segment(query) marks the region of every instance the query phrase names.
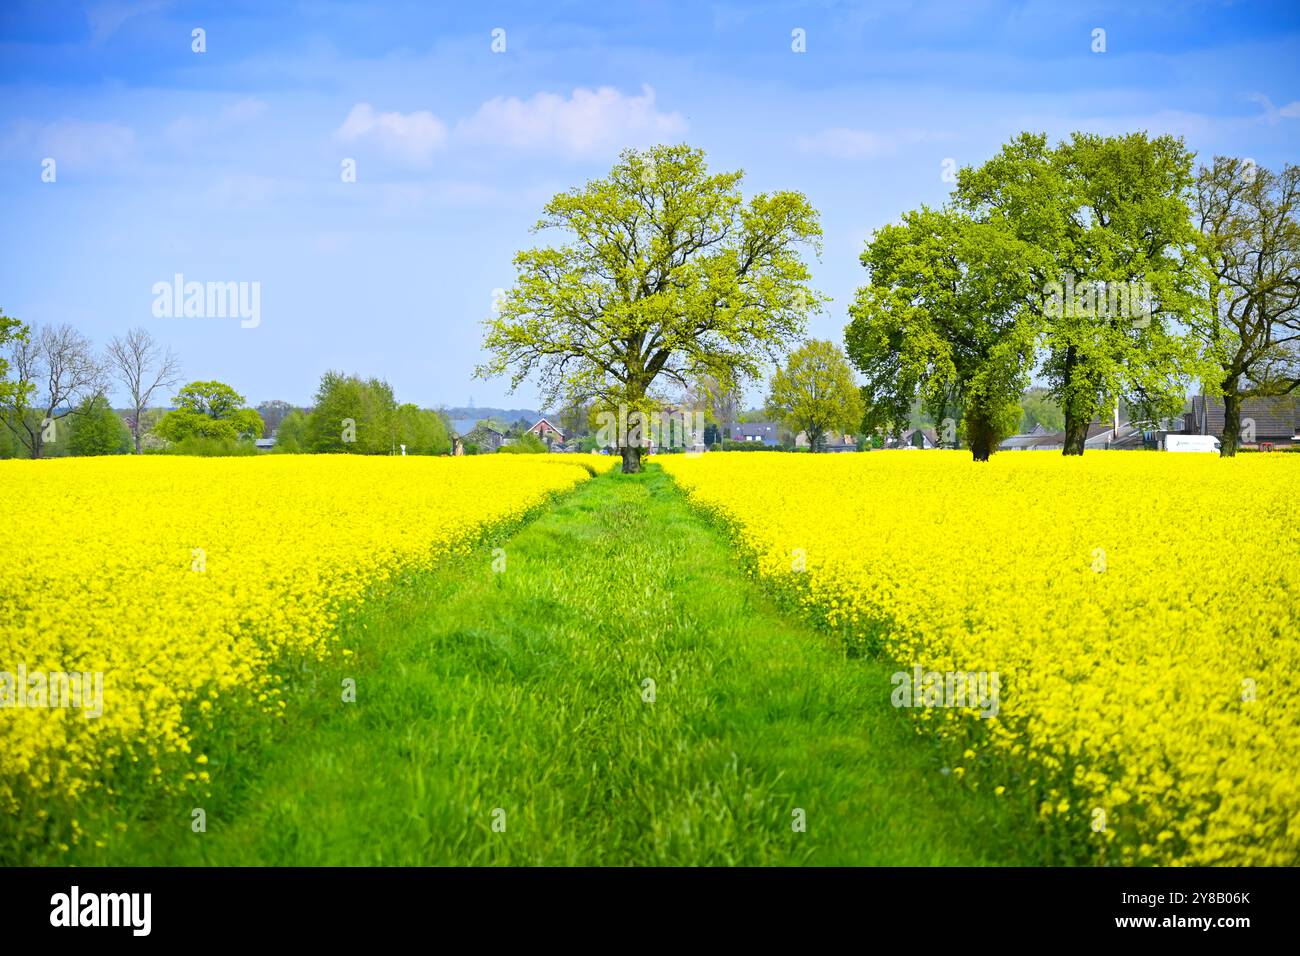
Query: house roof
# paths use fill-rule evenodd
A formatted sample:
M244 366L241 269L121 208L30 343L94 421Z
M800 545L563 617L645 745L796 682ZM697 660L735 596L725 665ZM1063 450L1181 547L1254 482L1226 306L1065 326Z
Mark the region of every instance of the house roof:
M922 428L908 429L902 433L902 441L907 444L914 444L916 435L919 431L929 445L937 447L939 443L937 432L933 428L923 427Z
M558 427L552 423L547 418L543 417L529 427L528 432L536 432L541 425L545 424L552 431L560 435L562 442L564 437L564 432Z
M1246 419L1254 420L1256 438L1266 440L1270 438L1290 438L1300 432L1300 402L1295 395L1261 398L1247 398L1242 400L1240 414L1244 424ZM1197 434L1219 435L1223 431L1225 415L1223 398L1214 396L1197 395L1193 397L1187 417L1187 430Z
M734 423L724 426L734 438L737 435L748 437L770 438L774 440L778 437L777 424L766 422L755 422L753 423Z

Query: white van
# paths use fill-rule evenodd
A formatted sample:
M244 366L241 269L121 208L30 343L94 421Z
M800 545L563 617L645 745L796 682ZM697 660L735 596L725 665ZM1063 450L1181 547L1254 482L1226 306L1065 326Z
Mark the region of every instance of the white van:
M1194 435L1168 434L1164 442L1164 450L1172 452L1196 452L1219 453L1221 449L1221 441L1213 435Z

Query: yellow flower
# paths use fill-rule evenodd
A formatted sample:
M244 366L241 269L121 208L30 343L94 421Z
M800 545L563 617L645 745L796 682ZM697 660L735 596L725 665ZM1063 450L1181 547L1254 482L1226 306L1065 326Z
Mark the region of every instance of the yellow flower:
M102 715L92 719L60 710L5 707L0 713L0 812L13 813L31 797L55 792L69 797L102 784L97 771L115 755L151 761L151 775L162 790L194 775L176 758L192 749L188 717L248 702L284 705L269 668L280 658L321 659L332 652L338 615L405 568L426 567L475 545L485 530L520 519L529 509L615 465L615 456L544 455L451 457L281 456L243 458L115 457L0 462L0 669L102 675ZM33 502L51 503L34 522L26 513Z
M733 526L765 579L860 645L875 646L903 672L998 674L998 707L908 707L919 726L971 760L966 777L1019 775L1051 799L1039 808L1045 819L1078 807L1126 806L1106 822L1107 860L1171 864L1294 865L1300 862L1300 661L1300 587L1300 454L1205 456L1090 451L1079 459L1044 453L1004 453L976 466L967 452L878 451L834 456L715 452L695 459L665 455L662 464L696 504ZM792 573L789 556L796 547L819 556L804 572Z

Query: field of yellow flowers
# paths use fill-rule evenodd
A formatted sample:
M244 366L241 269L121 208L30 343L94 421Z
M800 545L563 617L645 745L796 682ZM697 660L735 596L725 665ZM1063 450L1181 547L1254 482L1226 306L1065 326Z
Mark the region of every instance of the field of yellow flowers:
M269 665L287 655L305 660L326 655L339 612L402 569L428 565L471 544L484 530L519 518L552 494L571 488L614 463L598 456L502 455L460 458L287 456L248 458L119 457L0 462L0 673L33 675L102 673L102 711L48 706L27 687L33 706L14 706L14 687L0 713L0 812L17 813L20 798L43 809L45 798L68 799L98 785L112 765L133 764L165 791L177 771L188 787L204 785L206 755L192 752L192 727L216 708L235 706L274 713L284 706Z
M1070 460L1054 454L1008 453L976 466L965 452L895 452L828 456L727 453L659 459L692 499L733 528L760 574L862 650L887 656L904 675L997 674L1000 706L982 709L939 693L921 702L899 697L948 756L949 772L1037 815L1060 860L1077 862L1294 865L1300 862L1300 477L1300 455L1255 454L1222 461L1216 456L1097 451ZM892 697L905 682L898 682L879 691Z

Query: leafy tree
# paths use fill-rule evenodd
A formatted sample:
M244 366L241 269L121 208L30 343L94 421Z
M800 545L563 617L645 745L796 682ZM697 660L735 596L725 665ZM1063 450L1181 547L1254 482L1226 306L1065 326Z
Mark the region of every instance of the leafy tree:
M1033 430L1036 426L1041 425L1046 432L1055 433L1062 431L1064 427L1064 415L1058 403L1043 388L1029 388L1020 400L1021 416L1020 428L1022 433L1027 433Z
M863 416L858 388L854 382L852 371L841 350L831 341L811 340L790 354L786 367L777 371L772 380L768 406L772 413L786 422L791 430L802 430L808 438L810 450L815 452L823 446L824 435L836 429L841 432L855 430Z
M307 448L307 429L308 417L306 413L296 407L281 419L276 430L274 450L278 452L289 453L304 453Z
M397 406L391 386L379 379L362 380L359 376L330 371L323 375L315 397L315 405L308 418L306 433L306 449L312 452L342 452L358 454L392 454L397 452L398 438Z
M759 375L764 357L776 359L825 299L808 287L809 270L798 254L801 245L819 251L821 231L815 211L801 193L785 191L758 195L745 202L740 194L741 172L709 173L703 151L683 146L657 146L645 151L625 150L608 176L556 196L547 204L536 229L558 229L569 235L566 244L526 249L515 256L517 277L494 318L488 320L484 345L491 359L475 371L481 378L512 373L511 387L536 374L547 407L592 399L613 413L620 405L648 414L657 382L683 386L706 375L725 386ZM640 447L622 447L623 472L640 471Z
M78 456L92 456L126 454L132 447L132 434L123 420L113 409L105 396L100 394L84 400L72 418L68 443L70 454Z
M106 350L107 369L124 388L131 401L130 429L136 455L142 452L142 418L157 389L173 387L180 378L180 360L169 350L164 353L148 331L142 328L134 328L123 338L113 338Z
M0 371L0 412L26 403L24 392L31 384L9 380L10 363L6 351L15 344L26 341L29 337L29 329L16 318L5 315L3 309L0 309L0 351Z
M1082 454L1089 424L1114 408L1120 400L1170 415L1181 406L1188 382L1200 369L1195 342L1179 326L1198 306L1197 234L1190 219L1191 153L1178 138L1137 133L1111 137L1080 133L1051 149L1045 135L1025 134L1003 147L1000 153L980 167L960 171L955 200L978 220L1002 228L1041 251L1033 266L1035 283L1042 293L1041 332L1047 353L1041 370L1064 413L1065 455Z
M1192 324L1214 366L1205 391L1223 395L1225 416L1220 455L1235 456L1241 437L1241 402L1247 398L1290 394L1300 386L1300 166L1288 165L1279 174L1235 158L1218 157L1198 175L1196 207L1208 268L1206 290L1207 308L1194 317Z
M405 445L407 454L422 455L438 455L447 454L451 448L449 433L443 418L434 410L422 409L413 404L403 404L396 411L398 444Z
M516 454L527 453L545 453L549 451L548 446L536 434L526 433L509 445L503 445L497 452L502 453L512 453Z
M6 425L33 459L41 458L47 443L58 441L59 422L75 411L82 401L104 391L104 370L96 358L89 340L68 325L40 327L23 336L11 336L9 360L17 379L12 387L5 388L0 396L4 403L0 408Z
M168 442L177 443L189 439L212 439L219 443L252 439L261 436L263 429L262 419L254 409L244 407L245 398L228 385L217 381L197 381L183 387L172 401L177 407L163 416L153 431Z
M1018 402L1033 364L1036 315L1034 311L1033 248L997 226L979 222L958 211L922 209L904 214L901 223L880 228L861 258L870 273L870 283L858 291L845 335L848 355L867 379L863 392L868 410L865 431L897 430L918 399L942 429L944 419L962 407L961 429L976 461L988 460L1001 438L1013 432L1020 417Z

